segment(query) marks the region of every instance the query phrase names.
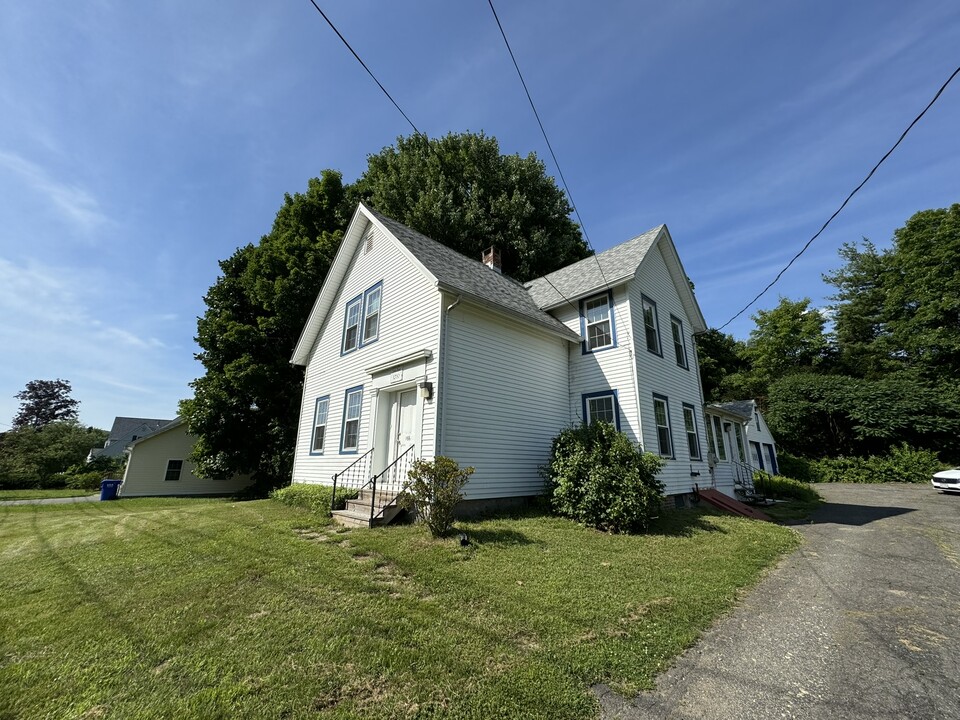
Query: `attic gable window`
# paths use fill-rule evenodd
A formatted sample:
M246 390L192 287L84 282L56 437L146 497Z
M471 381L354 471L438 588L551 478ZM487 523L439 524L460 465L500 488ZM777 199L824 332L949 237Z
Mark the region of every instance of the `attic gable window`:
M616 347L616 338L613 317L611 311L613 303L612 292L608 291L581 301L580 305L582 332L585 338L583 349L584 353Z
M661 351L656 303L645 296L642 296L642 309L646 340L647 350L655 354L662 355Z
M360 335L360 319L362 304L362 296L358 296L347 303L345 317L344 329L341 354L344 354L356 350L359 345Z

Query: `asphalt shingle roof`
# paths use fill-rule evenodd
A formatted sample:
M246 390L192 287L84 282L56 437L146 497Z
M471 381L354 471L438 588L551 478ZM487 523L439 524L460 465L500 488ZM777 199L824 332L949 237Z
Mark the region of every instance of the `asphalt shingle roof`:
M127 438L134 433L142 429L142 435L153 432L162 426L172 422L168 419L159 419L137 418L117 416L115 419L109 435L109 440L114 441Z
M743 417L749 419L753 417L754 406L752 401L733 401L721 403L714 403L710 406L719 408L726 411Z
M527 290L539 308L555 307L603 288L615 286L632 277L643 259L656 240L664 226L660 225L634 238L598 254L526 283Z
M489 268L479 261L471 259L404 225L369 208L370 213L392 233L443 286L450 290L502 309L510 314L517 315L574 341L579 341L579 336L558 320L541 309L522 284Z

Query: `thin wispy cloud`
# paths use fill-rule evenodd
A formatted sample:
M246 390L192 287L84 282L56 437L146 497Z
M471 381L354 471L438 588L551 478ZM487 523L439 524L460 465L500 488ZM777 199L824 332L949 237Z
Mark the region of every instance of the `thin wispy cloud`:
M79 185L58 180L46 169L40 165L27 159L16 153L0 150L0 168L16 176L34 191L45 198L48 203L60 213L62 217L79 230L88 234L111 221L103 211L97 199L88 191Z

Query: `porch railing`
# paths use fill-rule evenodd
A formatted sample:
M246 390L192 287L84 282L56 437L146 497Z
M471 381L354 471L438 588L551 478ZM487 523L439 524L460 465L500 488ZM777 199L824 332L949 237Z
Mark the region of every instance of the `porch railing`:
M370 516L371 524L384 513L387 507L392 505L409 484L408 474L415 459L415 446L411 445L381 472L373 476L367 484L361 489L366 489L367 485L371 487ZM378 502L378 493L381 498L386 501Z
M374 448L371 447L367 452L357 458L343 470L333 475L333 490L331 500L331 511L336 510L336 495L338 484L341 488L354 489L359 492L370 483L370 465Z

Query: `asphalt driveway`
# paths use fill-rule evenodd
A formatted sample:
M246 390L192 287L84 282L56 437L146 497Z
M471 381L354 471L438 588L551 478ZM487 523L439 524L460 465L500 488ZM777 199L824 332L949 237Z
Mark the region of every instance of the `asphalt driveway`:
M82 496L55 498L45 498L27 499L8 501L0 501L0 506L6 506L56 504L65 504L85 502L96 502L100 500L100 492L94 494Z
M789 718L843 720L847 719L960 718L960 495L940 495L929 485L831 485L819 487L827 502L808 525L798 526L807 542L772 571L729 616L722 620L660 679L656 691L626 700L602 686L595 688L606 718L712 720Z

